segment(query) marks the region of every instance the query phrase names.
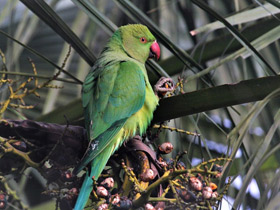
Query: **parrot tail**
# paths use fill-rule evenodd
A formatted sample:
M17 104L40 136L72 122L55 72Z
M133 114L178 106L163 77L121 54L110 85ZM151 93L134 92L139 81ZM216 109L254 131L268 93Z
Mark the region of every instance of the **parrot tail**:
M83 210L89 198L91 192L93 188L93 177L96 181L105 167L112 153L112 146L109 146L92 161L91 166L90 174L89 175L89 170L87 171L78 197L75 205L74 210Z
M87 172L84 179L83 184L81 188L80 192L75 205L74 210L80 210L84 209L85 206L87 202L93 187L93 183L92 176L89 176L88 171Z

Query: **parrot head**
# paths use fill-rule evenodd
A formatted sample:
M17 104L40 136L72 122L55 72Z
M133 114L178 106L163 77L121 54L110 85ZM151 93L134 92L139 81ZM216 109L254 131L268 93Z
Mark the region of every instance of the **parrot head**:
M120 27L119 29L121 36L123 48L128 55L133 58L143 63L149 58L154 58L159 59L160 55L160 48L155 38L146 26L139 24L130 24L132 25L128 25Z

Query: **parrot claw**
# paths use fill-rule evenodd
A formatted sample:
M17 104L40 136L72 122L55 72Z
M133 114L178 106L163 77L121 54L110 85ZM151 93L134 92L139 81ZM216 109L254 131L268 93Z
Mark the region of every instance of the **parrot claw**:
M154 87L155 96L156 95L160 97L164 97L167 92L171 92L175 90L175 88L174 81L170 78L165 77L161 77Z

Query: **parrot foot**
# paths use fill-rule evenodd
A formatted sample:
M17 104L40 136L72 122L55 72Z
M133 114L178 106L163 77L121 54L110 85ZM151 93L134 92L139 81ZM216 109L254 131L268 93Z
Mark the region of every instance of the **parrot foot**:
M156 95L161 98L164 97L167 92L173 92L175 89L174 81L170 78L165 77L161 77L154 87L154 89L155 95Z

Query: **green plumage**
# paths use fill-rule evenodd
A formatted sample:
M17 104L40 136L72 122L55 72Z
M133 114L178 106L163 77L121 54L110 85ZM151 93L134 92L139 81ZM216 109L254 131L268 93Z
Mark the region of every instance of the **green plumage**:
M84 110L86 128L90 143L89 147L81 163L74 169L73 173L77 174L85 167L91 164L91 166L87 173L74 209L79 210L83 209L87 201L92 189L92 177L97 180L110 157L121 145L124 141L137 134L143 134L150 122L158 102L157 98L154 94L148 79L145 67L145 62L149 56L150 48L155 39L148 29L142 25L128 25L119 28L111 38L93 67L87 76L83 85L82 98ZM142 36L146 39L145 43L141 42Z

